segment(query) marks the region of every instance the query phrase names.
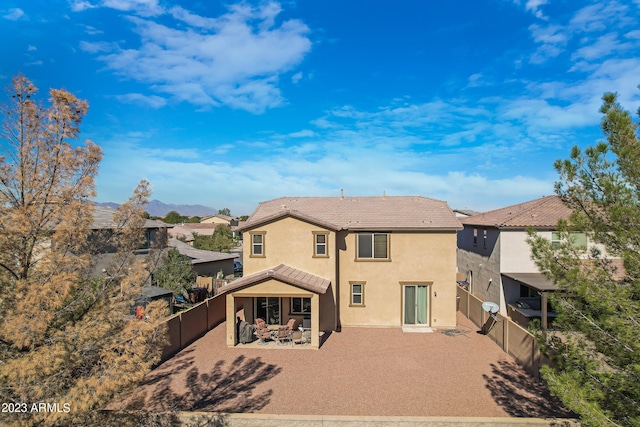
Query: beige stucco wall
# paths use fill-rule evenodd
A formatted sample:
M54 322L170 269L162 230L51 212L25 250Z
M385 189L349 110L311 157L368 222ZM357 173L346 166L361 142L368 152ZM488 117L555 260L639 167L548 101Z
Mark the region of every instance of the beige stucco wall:
M320 330L336 330L336 303L333 289L336 283L336 238L335 233L313 224L290 217L286 217L278 221L266 224L254 229L244 232L243 257L243 272L244 276L284 264L326 279L330 280L331 284L327 292L319 296L320 308ZM327 252L329 257L314 257L314 232L328 232ZM264 239L264 257L257 257L251 256L251 234L265 232Z
M531 258L531 249L526 240L528 235L526 231L516 231L502 230L500 234L501 245L500 258L500 271L504 273L514 272L523 273L539 273L539 270ZM542 231L537 233L543 237L550 240L552 235L551 231Z
M344 243L340 249L340 284L340 318L342 326L379 326L398 327L402 326L402 283L423 284L431 284L430 295L430 326L435 327L455 327L456 323L456 232L390 232L390 261L356 261L356 233L342 232L338 237L344 239ZM350 307L350 281L365 281L365 307Z

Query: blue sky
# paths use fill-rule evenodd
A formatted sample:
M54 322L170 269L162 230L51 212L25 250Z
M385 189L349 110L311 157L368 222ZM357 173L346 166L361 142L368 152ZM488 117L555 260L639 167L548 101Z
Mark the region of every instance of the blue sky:
M615 1L491 0L316 1L248 2L133 0L4 0L0 5L0 34L3 40L0 82L5 87L21 71L45 93L50 87L63 87L89 102L91 108L82 126L82 138L94 140L105 152L98 179L98 201L124 201L141 178L150 180L154 189L153 197L168 203L229 207L236 215L249 214L259 202L281 196L314 196L361 195L421 195L447 200L452 208L487 210L551 194L557 176L552 165L555 159L566 158L572 145L588 146L601 138L599 108L604 91L619 92L621 104L634 112L640 104L640 0Z

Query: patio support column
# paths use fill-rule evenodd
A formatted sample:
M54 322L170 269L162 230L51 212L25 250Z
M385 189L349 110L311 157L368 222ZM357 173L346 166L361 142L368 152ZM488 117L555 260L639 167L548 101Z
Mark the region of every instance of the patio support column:
M236 312L235 307L235 296L232 294L226 294L226 342L228 347L232 347L235 346L235 334L236 330L235 326L236 322L235 316Z
M318 349L319 347L319 318L320 314L319 299L319 294L313 293L311 300L311 314L312 312L311 321L311 347Z

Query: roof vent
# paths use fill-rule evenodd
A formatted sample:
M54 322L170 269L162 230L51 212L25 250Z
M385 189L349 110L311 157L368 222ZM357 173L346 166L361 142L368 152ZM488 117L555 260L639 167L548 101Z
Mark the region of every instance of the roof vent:
M282 204L281 207L281 209L284 209L282 210L286 209L286 204Z
M273 276L275 273L276 272L272 269L271 269L267 271L267 275L269 276Z

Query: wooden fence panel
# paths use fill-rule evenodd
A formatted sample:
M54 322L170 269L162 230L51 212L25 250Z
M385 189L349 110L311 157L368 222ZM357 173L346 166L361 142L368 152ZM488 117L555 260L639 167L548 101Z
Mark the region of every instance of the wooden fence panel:
M505 341L505 334L507 327L508 319L498 314L493 314L498 320L492 320L492 325L487 335L497 344L501 347L503 351L506 350ZM489 319L489 314L484 317Z
M535 339L528 331L513 322L509 328L507 340L508 338L508 353L512 356L531 374L537 377L539 376L539 353Z
M175 315L168 319L166 323L168 328L168 337L169 343L164 348L162 353L161 360L163 361L167 359L177 353L181 348L181 335L180 337L181 328L180 315Z
M469 316L469 311L468 302L469 304L468 295L470 294L458 286L457 289L457 295L460 299L459 300L459 311L463 314L468 318Z
M536 378L540 378L540 370L541 366L550 364L549 359L543 356L540 351L538 345L534 336L508 317L497 314L496 315L499 320L488 333L489 337L507 353L513 357L524 369ZM489 315L481 307L482 302L477 298L462 288L458 287L457 295L461 297L460 304L460 311L469 319L481 329Z
M484 318L483 313L485 313L481 306L482 302L479 299L472 295L469 295L469 314L468 318L477 326L481 328L484 323Z
M181 348L183 348L203 335L208 331L207 326L207 303L203 302L180 314L181 320Z
M213 328L226 320L226 295L222 295L216 298L212 298L207 300L208 320L207 326L208 330L214 329Z

